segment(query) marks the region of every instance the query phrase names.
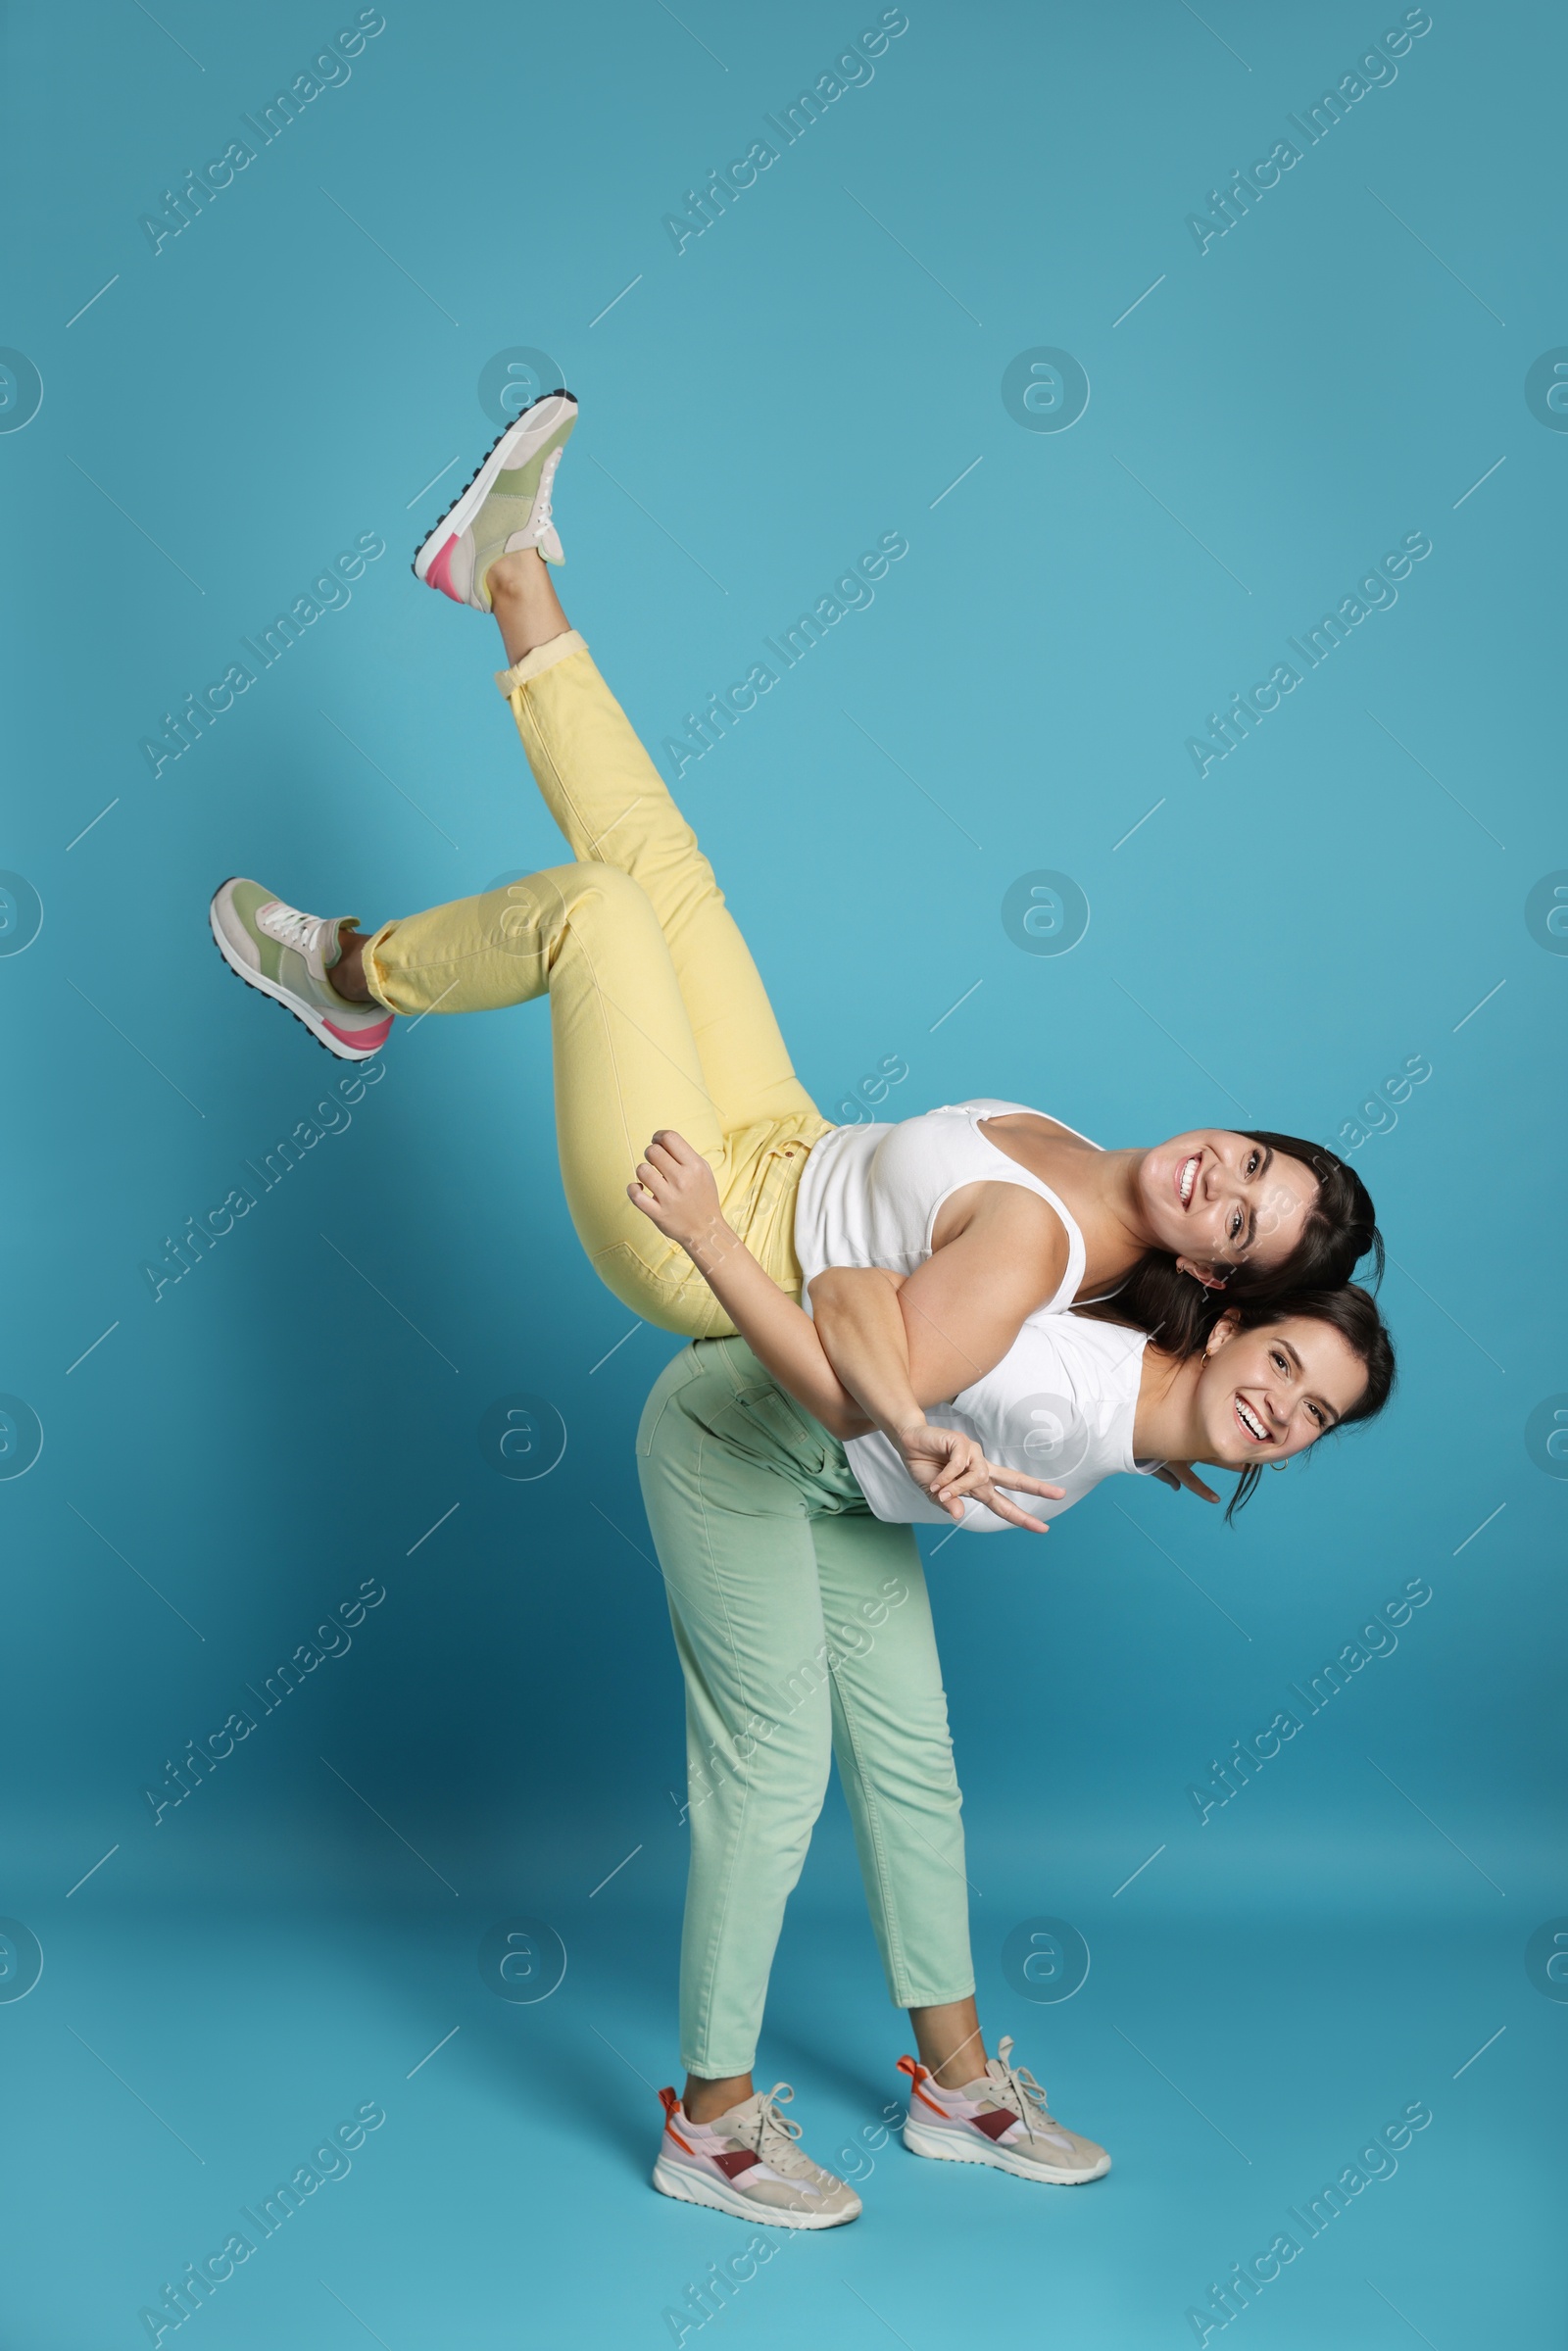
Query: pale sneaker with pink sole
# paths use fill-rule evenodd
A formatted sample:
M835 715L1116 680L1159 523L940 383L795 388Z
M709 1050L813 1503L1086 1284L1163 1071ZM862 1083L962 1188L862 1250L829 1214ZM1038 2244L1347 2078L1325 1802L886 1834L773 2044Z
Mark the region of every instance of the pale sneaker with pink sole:
M489 567L503 555L534 548L548 563L561 565L565 559L552 512L553 486L562 456L577 416L577 401L562 389L545 396L523 412L500 436L468 484L417 550L413 566L416 578L457 602L487 612L493 608L485 583Z
M251 987L286 1007L337 1058L366 1061L380 1053L393 1029L394 1015L379 1004L349 1002L336 994L329 978L342 954L342 934L359 928L353 917L318 917L291 906L254 880L234 876L220 887L210 904L210 924L215 941L231 970Z

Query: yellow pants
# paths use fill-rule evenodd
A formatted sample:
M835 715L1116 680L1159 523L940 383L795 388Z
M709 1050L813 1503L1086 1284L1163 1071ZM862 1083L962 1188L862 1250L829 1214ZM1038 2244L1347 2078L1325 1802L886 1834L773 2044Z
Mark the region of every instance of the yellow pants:
M558 1142L564 1189L574 1226L596 1271L627 1308L662 1329L691 1338L730 1336L734 1328L689 1258L635 1207L625 1190L655 1130L678 1130L712 1165L726 1218L780 1286L798 1297L802 1279L792 1241L796 1193L808 1151L830 1129L796 1077L757 968L692 832L576 632L568 631L501 674L537 783L576 860L533 874L518 884L384 924L366 946L364 976L377 1002L396 1014L467 1012L551 998Z

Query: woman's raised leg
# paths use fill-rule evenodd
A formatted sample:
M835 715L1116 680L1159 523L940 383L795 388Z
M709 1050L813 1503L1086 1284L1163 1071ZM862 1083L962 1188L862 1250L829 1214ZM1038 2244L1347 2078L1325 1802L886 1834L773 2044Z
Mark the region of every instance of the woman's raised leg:
M643 891L662 934L695 1055L680 1054L681 1075L702 1087L705 1113L690 1127L664 1078L670 1046L651 1024L646 1086L629 1084L639 1027L637 976L620 955L614 982L603 955L575 969L595 973L614 1034L620 1126L607 1155L598 1033L579 1010L556 1014L557 1097L564 1172L579 1232L615 1230L590 1253L611 1287L637 1312L691 1335L719 1335L733 1328L674 1250L659 1250L659 1282L651 1304L637 1304L649 1244L633 1250L621 1191L656 1127L676 1127L711 1161L728 1216L763 1265L790 1292L800 1285L793 1245L794 1190L807 1151L829 1130L796 1078L758 970L692 832L562 608L546 565L532 549L499 556L485 571L486 590L514 666L502 678L544 799L579 859L622 872ZM530 880L512 889L513 907L500 912L485 900L464 901L387 925L367 942L346 932L330 983L344 997L397 1010L456 1012L517 1003L537 989L520 985L516 955L530 935ZM552 963L551 991L568 981L568 965ZM643 1134L633 1124L645 1102L655 1113Z
M533 551L522 551L492 563L487 580L507 650L525 648L497 681L508 694L537 784L575 857L617 866L638 881L654 906L668 943L716 1112L725 1131L774 1120L793 1120L811 1142L827 1129L794 1071L760 973L693 832L575 630L541 633L555 621L565 622L544 564Z
M556 1095L563 1171L573 1219L598 1271L630 1309L686 1336L718 1335L733 1328L683 1252L662 1240L625 1196L639 1157L657 1127L676 1127L710 1160L729 1220L786 1291L800 1287L793 1246L795 1188L807 1151L829 1129L796 1079L759 974L694 837L562 608L539 550L562 553L550 519L549 486L576 407L551 396L532 438L507 436L418 557L418 576L496 616L512 665L502 678L543 795L580 862L387 924L367 938L350 918L308 916L253 882L227 882L212 904L213 933L233 970L291 1009L334 1053L364 1059L383 1047L392 1014L496 1009L550 992L556 1050ZM516 475L493 465L526 444L532 455Z
M826 1129L792 1069L760 978L693 835L560 606L546 568L565 560L553 514L558 472L577 418L577 402L564 391L546 395L506 430L419 550L414 569L427 585L497 619L510 666L497 681L509 696L537 782L576 859L616 865L640 881L666 933L718 1114L726 1130L784 1118L809 1128L811 1141Z
M616 867L584 862L552 868L496 892L383 926L365 945L362 968L378 1004L404 1014L497 1006L549 995L553 1041L555 1118L564 1188L575 1228L594 1269L628 1309L662 1328L689 1336L720 1336L733 1327L685 1250L660 1233L632 1202L626 1191L650 1134L660 1126L677 1126L713 1166L721 1196L745 1185L749 1161L724 1133L710 1095L665 937L647 896L632 878Z

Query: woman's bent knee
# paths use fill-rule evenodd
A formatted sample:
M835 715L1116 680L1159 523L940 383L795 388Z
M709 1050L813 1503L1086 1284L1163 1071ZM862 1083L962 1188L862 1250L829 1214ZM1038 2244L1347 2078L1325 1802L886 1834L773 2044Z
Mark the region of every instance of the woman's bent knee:
M590 1252L593 1269L612 1295L633 1313L658 1328L689 1340L735 1336L735 1327L684 1251L665 1243L650 1224L648 1229L650 1248L623 1240ZM628 1214L640 1217L640 1212L627 1203Z
M614 866L594 861L581 861L564 870L571 877L568 897L577 904L595 899L621 919L650 921L657 932L661 928L657 914L644 889L630 874ZM560 879L562 869L556 869L553 878Z

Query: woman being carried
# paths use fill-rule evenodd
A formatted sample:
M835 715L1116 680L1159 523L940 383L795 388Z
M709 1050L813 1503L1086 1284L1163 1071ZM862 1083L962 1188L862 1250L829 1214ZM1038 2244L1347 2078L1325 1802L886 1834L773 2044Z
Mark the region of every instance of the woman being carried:
M1288 1137L1198 1130L1152 1148L1102 1151L1055 1122L1015 1104L975 1102L881 1129L830 1127L796 1077L757 969L691 831L558 602L547 567L563 556L552 514L553 485L577 404L556 392L517 418L420 551L415 569L427 584L497 618L511 666L500 675L541 791L575 860L502 889L362 931L353 917L308 915L254 881L225 882L210 908L214 936L233 970L293 1011L333 1053L363 1059L383 1049L397 1016L487 1010L550 995L558 1140L567 1205L596 1272L630 1310L684 1337L719 1336L735 1327L690 1257L651 1227L627 1186L644 1139L661 1127L683 1134L712 1169L725 1217L770 1279L791 1298L825 1265L879 1266L909 1278L881 1301L897 1316L915 1393L948 1398L1001 1359L1030 1312L1062 1308L1127 1280L1260 1297L1342 1282L1376 1239L1371 1203L1357 1178L1329 1152ZM821 1334L832 1353L837 1300L825 1300Z

